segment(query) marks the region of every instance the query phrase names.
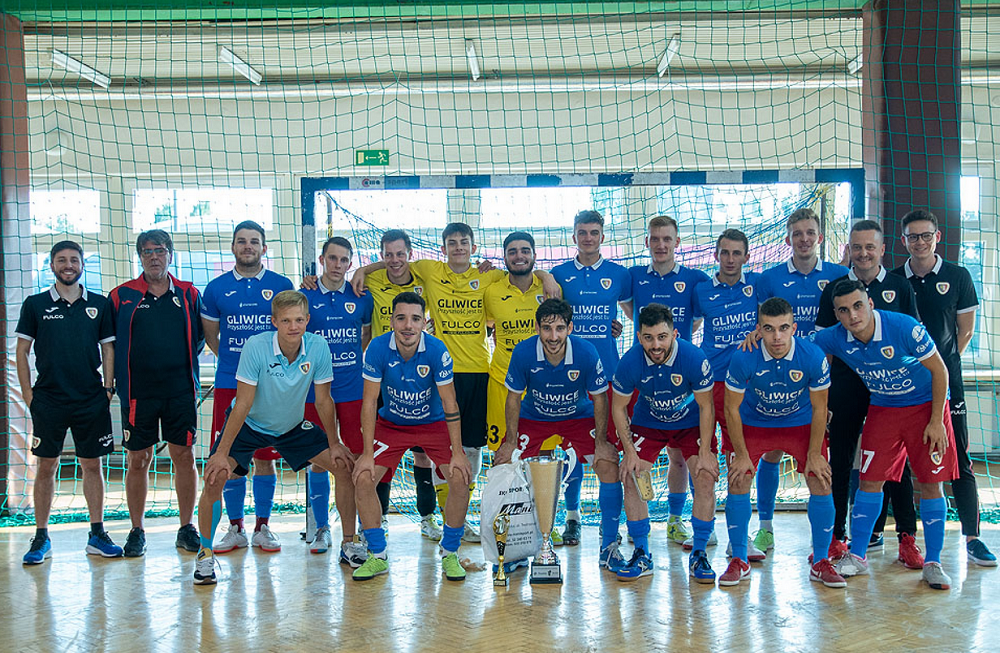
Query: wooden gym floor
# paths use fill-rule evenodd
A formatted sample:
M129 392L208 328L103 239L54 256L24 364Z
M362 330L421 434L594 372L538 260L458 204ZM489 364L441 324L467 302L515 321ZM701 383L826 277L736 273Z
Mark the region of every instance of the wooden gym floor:
M416 525L400 515L390 518L390 575L358 584L332 553L312 556L298 537L302 516L279 516L271 523L282 539L283 550L275 555L243 550L222 557L218 586L196 587L191 583L195 556L173 548L176 521L162 518L147 523L148 554L141 559L105 560L84 555L87 524L53 526L54 558L37 568L20 565L33 529L24 527L0 530L0 650L21 651L503 651L783 651L997 651L997 609L1000 605L1000 571L968 564L956 523L949 523L943 567L954 579L951 592L932 591L919 583L920 573L895 565L895 538L890 536L884 553L871 553L873 576L852 579L846 591L830 589L808 581L808 523L805 514L781 512L776 517L778 549L764 564L754 565L750 581L728 589L688 581L685 554L678 545L666 544L664 524L653 524L654 577L624 584L597 568L597 528L585 527L581 546L558 548L565 574L564 586L529 586L524 569L516 571L507 590L493 588L489 572L471 572L464 583L447 582L441 575L433 543L421 539ZM722 543L710 552L717 574L725 570L725 518L720 512L716 527ZM1000 549L1000 527L984 524L984 536L994 551ZM128 528L127 522L109 522L112 537L122 545ZM463 545L462 554L482 562L479 546Z

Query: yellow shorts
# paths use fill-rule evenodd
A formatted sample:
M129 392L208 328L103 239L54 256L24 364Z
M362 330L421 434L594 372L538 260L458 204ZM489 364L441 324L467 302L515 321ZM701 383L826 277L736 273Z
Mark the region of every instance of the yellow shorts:
M487 402L487 446L492 451L496 451L505 437L506 431L505 406L508 390L502 382L497 381L491 376L488 383ZM562 444L562 438L558 436L552 436L545 441L542 446L542 451L549 451Z

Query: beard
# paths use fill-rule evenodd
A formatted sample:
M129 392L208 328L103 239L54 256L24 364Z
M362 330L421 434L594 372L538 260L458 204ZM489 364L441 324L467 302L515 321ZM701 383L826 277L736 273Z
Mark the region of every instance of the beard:
M62 285L67 286L71 286L77 283L82 276L82 271L74 276L71 280L65 280L62 276L58 274L55 276L56 282Z

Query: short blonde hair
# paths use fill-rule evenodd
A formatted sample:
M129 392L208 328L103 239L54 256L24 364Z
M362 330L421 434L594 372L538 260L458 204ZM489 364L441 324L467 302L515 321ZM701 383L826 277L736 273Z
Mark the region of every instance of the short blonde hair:
M295 307L300 307L307 316L309 312L308 300L304 294L296 290L286 290L280 292L274 296L271 306L272 310L272 316L277 317L279 313L287 309Z
M648 224L648 229L650 232L653 228L668 227L673 227L676 233L679 233L679 227L677 222L674 218L664 215L660 215L651 219Z

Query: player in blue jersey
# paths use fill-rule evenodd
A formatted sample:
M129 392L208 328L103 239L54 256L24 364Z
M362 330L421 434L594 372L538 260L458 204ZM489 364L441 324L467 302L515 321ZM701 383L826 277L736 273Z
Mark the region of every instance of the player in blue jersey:
M351 266L353 251L350 241L336 235L323 244L320 260L323 271L316 290L303 290L310 304L308 331L325 338L331 352L334 376L330 391L335 403L339 434L345 445L355 457L363 451L360 417L363 386L362 371L363 351L371 338L372 296L369 292L357 298L344 277ZM329 521L330 482L328 472L321 467L313 466L309 473L309 501L316 524L316 533L309 533L312 553L325 553L332 543ZM352 484L337 485L336 502L343 527L340 561L355 567L360 566L367 557L365 548L355 533L356 509ZM305 409L305 419L319 423L319 416L316 411L314 390L310 390Z
M621 466L621 477L625 485L625 507L636 550L628 566L618 571L619 579L628 580L652 573L652 557L646 542L649 530L648 509L638 493L636 475L648 473L665 447L672 458L684 459L692 473L694 493L692 552L689 561L689 573L699 582L714 582L715 576L705 551L714 528L715 488L719 473L717 451L714 438L715 420L712 398L713 378L711 366L703 352L696 346L678 337L669 307L654 302L640 312L638 322L640 342L623 355L613 381L614 395L612 414L624 454ZM627 409L632 396L639 392L630 423Z
M692 334L700 328L701 318L695 311L694 288L709 278L704 272L680 265L675 258L675 252L681 241L677 222L669 216L656 216L649 221L646 242L650 257L650 264L631 267L629 271L632 281L632 300L623 304L623 309L632 318L636 331L634 344L638 344L637 318L644 307L655 302L671 308L674 327L682 339L691 342ZM670 463L667 476L669 514L667 528L667 538L689 549L692 543L691 534L681 519L687 496L688 470L678 451L668 448Z
M875 309L863 283L847 279L837 282L831 293L839 325L815 333L814 340L827 354L838 357L859 375L871 393L871 403L861 436L860 488L854 502L850 551L837 565L838 572L845 577L869 573L866 553L872 531L882 507L882 486L885 481L899 479L907 458L921 492L920 514L924 529L926 550L922 579L934 589L950 589L950 580L941 567L940 559L945 533L946 503L942 491L942 482L958 477L958 465L948 399L948 371L925 327L909 316Z
M495 464L508 463L515 448L520 449L524 457L539 455L544 442L552 435L561 435L564 447L576 451L578 460L585 460L592 465L600 481L599 495L602 523L602 548L599 558L599 566L615 573L627 565L617 546L618 524L623 506L623 492L618 473L618 451L607 439L608 403L606 378L598 352L587 340L571 335L573 328L573 309L564 299L548 299L538 307L535 317L538 334L519 343L514 349L505 383L508 391L505 413L507 422L505 439L496 452ZM636 533L636 552L648 551L648 522L645 533Z
M242 348L248 338L258 333L273 330L271 319L271 300L280 292L294 288L290 280L265 268L261 261L267 249L263 227L252 221L245 221L236 225L231 248L236 261L232 271L224 273L209 283L203 296L202 321L206 343L218 358L213 399L212 444L219 437L225 421L225 415L235 398L237 386L236 373ZM256 520L253 544L268 552L280 551L280 541L267 525L276 488L275 461L280 457L274 449L264 448L254 454L253 486ZM223 553L249 546L244 526L244 505L246 494L246 477L242 475L228 482L224 494L224 501L230 525L227 533L217 545L216 552Z
M394 298L391 319L392 331L372 340L365 354L363 373L364 387L362 411L363 454L357 459L353 476L358 509L369 552L367 560L352 573L355 581L369 580L388 571L385 531L381 527L381 510L376 491L376 483L389 469L395 469L405 452L417 445L431 458L451 487L445 505L443 535L440 545L445 554L442 564L446 579L454 581L464 580L466 575L457 555L464 531L472 469L462 446L461 422L455 392L452 358L442 341L424 332L426 304L421 296L413 292L402 292ZM382 409L377 408L379 394L383 400Z
M762 273L757 284L758 301L763 302L773 297L783 298L793 307L797 337L809 337L817 330L816 323L822 292L828 283L848 273L848 269L840 265L823 261L819 255L819 249L824 240L819 218L812 209L803 208L795 211L788 217L785 243L792 248L792 256L787 262L778 264ZM779 483L780 462L784 452L772 451L764 454L757 468L757 508L760 527L754 538L756 548L766 552L774 547L772 520Z
M597 348L607 378L611 379L618 365L619 355L616 340L621 333L621 324L617 319L618 306L631 300L631 276L625 268L604 258L601 253L601 246L604 241L604 219L598 211L586 210L575 215L573 240L577 247L577 257L553 268L551 272L562 288L564 298L573 308L574 335L587 340ZM561 537L565 545L579 544L581 534L579 509L584 467L578 464L570 475L565 492L566 512L566 527ZM613 424L609 421L609 438L614 439Z
M798 472L804 475L810 492L808 512L812 533L813 552L810 579L830 587L846 587L846 582L836 571L827 556L832 534L835 511L831 494L831 472L826 453L827 394L830 384L829 365L822 351L808 340L796 336L797 328L791 303L774 296L759 306L757 328L763 342L761 348L734 352L727 374L725 406L729 437L722 445L728 456L728 492L726 514L732 557L729 567L719 578L720 587L736 585L750 575L747 541L751 511L749 492L758 463L764 453L776 449L788 452L796 460Z
M214 443L204 471L204 485L199 504L198 515L201 539L194 575L194 584L215 584L216 578L212 539L221 517L221 500L225 485L232 474L246 475L255 451L264 447L274 447L295 472L313 463L334 473L338 486L351 483L352 455L338 439L335 408L330 395L330 384L334 377L330 351L322 337L307 332L309 317L307 298L300 292L289 290L277 294L272 301L272 322L277 331L251 336L243 345L236 374L238 385L234 402L229 412L221 435ZM306 397L313 383L316 388L316 407L324 429L303 418Z

